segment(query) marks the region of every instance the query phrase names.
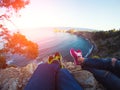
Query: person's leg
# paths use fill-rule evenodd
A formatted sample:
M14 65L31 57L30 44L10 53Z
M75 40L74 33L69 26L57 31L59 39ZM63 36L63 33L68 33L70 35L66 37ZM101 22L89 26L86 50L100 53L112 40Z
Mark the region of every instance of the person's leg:
M90 66L88 67L99 69L108 70L113 73L119 77L120 77L120 61L115 58L109 59L92 59L88 58L90 59L85 59L83 63L82 67L86 66Z
M80 85L74 78L71 74L67 69L63 68L64 69L60 69L57 74L57 90L83 90L83 89Z
M70 50L70 54L73 58L74 59L74 63L77 65L81 65L85 66L83 65L87 66L86 65L93 68L103 69L107 70L111 70L111 72L113 68L112 63L112 59L106 59L108 58L102 59L103 58L99 59L93 58L95 59L91 58L86 58L82 57L82 53L81 50L77 50L76 52L73 48L71 49Z
M112 66L119 71L120 71L120 60L118 60L114 58L113 61L112 59L113 65Z
M90 58L85 58L82 64L83 68L84 66L88 66L92 68L100 69L109 70L113 69L112 63L111 59L98 59L94 58L96 59Z
M111 71L120 78L120 61L118 60L116 60L114 66L113 64L114 69Z
M27 85L25 86L24 90L55 90L55 86L56 82L55 84L55 78L57 70L59 70L60 66L59 66L58 62L55 62L51 64L43 63L45 64L40 64L33 74Z
M87 70L91 72L91 74L92 72L95 77L97 81L98 81L105 87L109 90L120 90L120 78L119 78L112 73L108 71L104 70L100 70L92 68L86 67L88 68L84 68Z

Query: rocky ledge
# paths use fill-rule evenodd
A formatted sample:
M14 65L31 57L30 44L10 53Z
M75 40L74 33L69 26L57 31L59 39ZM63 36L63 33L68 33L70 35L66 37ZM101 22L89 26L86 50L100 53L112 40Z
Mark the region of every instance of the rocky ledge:
M28 81L33 73L37 66L36 64L32 63L33 64L29 64L25 67L19 68L12 67L0 70L0 90L23 90ZM99 84L94 77L93 74L85 70L82 70L80 66L79 65L75 65L71 62L65 62L64 64L65 68L67 68L75 78L78 82L84 89L85 90L106 90L102 87L103 86Z

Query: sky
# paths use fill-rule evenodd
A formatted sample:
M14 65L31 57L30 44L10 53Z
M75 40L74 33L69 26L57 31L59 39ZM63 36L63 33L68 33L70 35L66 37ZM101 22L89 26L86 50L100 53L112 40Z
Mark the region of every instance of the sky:
M15 18L17 17L12 18L13 22L15 23L18 28L26 28L51 27L71 27L82 28L86 28L98 30L109 30L115 28L115 29L119 29L120 27L120 0L31 0L31 3L19 12L21 15L21 17L19 18Z

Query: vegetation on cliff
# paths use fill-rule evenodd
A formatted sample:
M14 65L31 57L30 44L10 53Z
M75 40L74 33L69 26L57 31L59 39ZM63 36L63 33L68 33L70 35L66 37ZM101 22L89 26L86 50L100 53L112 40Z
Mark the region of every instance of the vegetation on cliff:
M120 52L119 48L120 44L120 30L118 30L112 29L114 30L105 31L93 32L93 34L92 38L95 42L96 46L97 44L97 50L92 54L95 54L101 57L114 57L119 58L120 56Z

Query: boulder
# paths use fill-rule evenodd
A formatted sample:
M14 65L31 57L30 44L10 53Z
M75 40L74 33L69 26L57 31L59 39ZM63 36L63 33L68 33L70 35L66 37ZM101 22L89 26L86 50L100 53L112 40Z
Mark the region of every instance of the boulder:
M36 68L38 66L35 64L28 64L27 66L20 68L18 68L12 67L0 70L0 90L23 90L24 87L27 83L32 74Z
M102 85L97 82L92 73L86 70L82 70L82 69L80 65L75 65L71 62L67 62L63 65L65 65L65 69L66 68L70 71L73 76L84 89L85 90L105 90L105 89Z

